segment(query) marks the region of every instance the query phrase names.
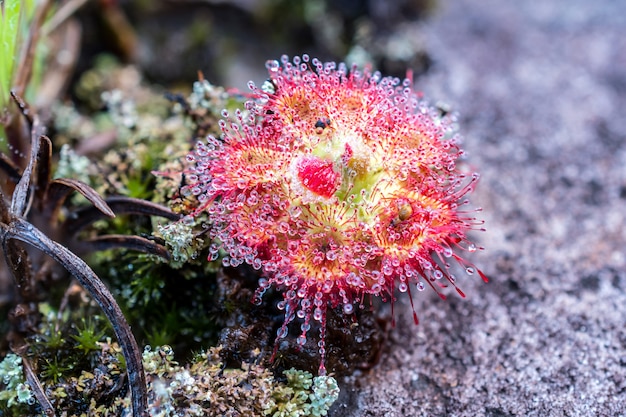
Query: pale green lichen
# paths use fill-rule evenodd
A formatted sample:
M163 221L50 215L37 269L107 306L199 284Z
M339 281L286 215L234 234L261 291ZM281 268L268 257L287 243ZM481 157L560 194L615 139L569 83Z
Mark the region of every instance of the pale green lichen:
M185 221L176 222L165 225L157 224L155 235L163 239L171 255L170 266L177 269L181 267L190 260L196 259L203 248L204 240L197 237L193 228L194 224L192 218L192 225Z
M222 87L211 84L208 80L202 78L193 84L192 91L184 102L179 102L174 105L174 111L185 116L189 127L194 130L194 134L198 138L204 137L208 134L219 134L218 126L217 122L221 113L225 109L231 111L241 107L246 98L235 91L227 91Z
M332 377L328 376L320 376L313 378L311 373L304 371L292 369L284 371L284 375L288 378L285 386L278 386L272 395L272 402L268 403L264 410L264 415L275 417L313 417L326 416L329 409L338 397L339 391L336 380Z
M327 415L328 410L338 396L339 390L334 378L325 376L313 378L310 373L292 369L284 372L287 382L276 381L270 371L257 364L242 363L240 368L224 368L219 355L221 347L212 348L207 352L199 354L189 366L181 366L173 360L173 351L168 345L153 350L147 347L142 356L147 375L149 390L149 412L151 416L167 417L176 416L228 416L316 417Z
M58 163L54 178L70 178L79 180L86 183L90 183L89 174L89 168L93 165L89 158L77 154L68 144L64 144L60 150L60 154Z
M153 349L147 346L142 356L148 387L148 414L152 417L239 417L243 416L302 417L326 416L329 408L337 398L339 390L333 377L314 377L308 372L291 369L284 372L287 381L276 380L269 370L259 364L242 363L240 368L225 368L220 358L221 347L211 348L208 352L200 353L186 366L180 365L174 358L173 350L168 345ZM66 376L56 384L44 378L41 382L58 415L96 415L102 417L130 415L130 396L116 398L111 401L103 401L108 396L104 393L113 389L123 370L116 358L120 357L120 347L108 340L99 344L102 350L99 364L92 372L84 370L77 376ZM3 379L5 391L0 392L0 401L4 401L5 416L38 416L40 410L23 379L20 356L10 354L0 365L0 375Z
M310 414L312 417L325 416L332 405L338 398L340 390L336 381L333 377L327 376L318 376L313 379L313 393L308 396L311 403Z
M18 404L33 404L34 398L29 386L25 381L23 371L22 358L16 354L10 353L0 362L0 403L7 407L11 407Z
M104 91L101 95L101 99L107 107L112 120L116 126L121 126L128 129L134 128L138 122L138 116L135 102L130 98L125 96L121 90L117 89L114 89L109 91Z
M203 79L193 83L193 88L191 93L188 97L187 103L192 110L205 109L211 111L216 114L218 114L224 106L224 104L229 98L229 94L225 91L223 87L219 87L212 84L207 79Z
M54 141L54 145L62 145L68 143L73 143L84 138L93 138L105 131L109 131L115 127L107 114L103 112L87 115L80 113L74 105L63 103L57 103L51 108L52 116L52 122L55 130Z

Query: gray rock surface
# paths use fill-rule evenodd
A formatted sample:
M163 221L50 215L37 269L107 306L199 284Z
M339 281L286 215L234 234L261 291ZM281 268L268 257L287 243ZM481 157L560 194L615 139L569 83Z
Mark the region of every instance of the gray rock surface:
M331 413L332 417L383 416L626 416L626 1L555 0L524 2L497 0L440 0L437 13L412 30L423 39L424 47L433 59L433 68L417 82L428 98L448 102L459 114L469 162L483 175L471 202L482 207L487 232L472 235L486 250L470 257L492 280L486 285L476 276L464 276L460 283L468 297L463 300L451 293L446 303L425 292L414 298L421 323L414 327L406 298L400 304L397 327L391 332L379 365L345 380L341 398Z

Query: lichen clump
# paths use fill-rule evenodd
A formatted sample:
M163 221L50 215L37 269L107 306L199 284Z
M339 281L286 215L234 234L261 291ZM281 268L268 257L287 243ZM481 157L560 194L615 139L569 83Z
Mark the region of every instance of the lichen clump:
M28 384L25 380L23 370L21 357L10 352L0 363L0 385L2 389L0 392L0 406L12 407L18 404L26 404L30 405L34 404L34 397Z
M466 232L479 226L462 199L475 185L479 174L463 172L456 163L463 154L453 119L428 106L413 89L411 80L397 79L303 56L268 62L269 80L260 88L251 83L252 99L233 115L224 110L220 123L222 137L210 137L187 157L192 167L186 173L183 194L198 201L195 213L207 212L211 223L212 253L215 258L220 248L225 252L224 266L236 266L246 263L263 272L254 301L259 304L264 291L271 286L283 291L284 299L278 306L285 311L284 325L278 330L278 339L286 337L288 324L297 317L303 320L298 344L304 344L313 319L320 323L320 374L324 374L326 308L342 307L345 314L353 313L355 305L362 305L366 294L393 301L394 291L409 292L430 287L443 297L442 287L453 286L460 293L448 259L454 259L470 274L483 274L458 254L478 249L467 237Z
M149 412L151 416L233 416L314 417L325 416L340 392L335 378L324 376L314 377L308 372L291 369L283 372L288 379L284 382L275 380L271 372L259 365L243 363L241 368L225 369L219 355L221 348L217 347L198 355L189 367L182 367L174 360L172 350L168 345L152 350L148 346L142 355L149 383Z
M148 414L152 417L230 417L253 416L292 417L325 417L340 393L337 382L332 376L312 376L309 372L292 369L283 372L285 378L276 379L271 371L257 364L243 362L240 367L226 368L220 356L220 346L198 354L186 365L181 365L175 360L172 348L168 346L153 348L146 346L142 358L147 380ZM83 370L76 376L64 375L55 382L48 378L42 378L41 383L58 415L114 417L131 415L131 405L130 396L112 396L121 386L117 380L122 371L116 357L121 357L120 347L109 340L98 344L103 348L99 364L93 371ZM43 413L23 375L22 359L17 355L10 353L0 363L0 416L35 417Z

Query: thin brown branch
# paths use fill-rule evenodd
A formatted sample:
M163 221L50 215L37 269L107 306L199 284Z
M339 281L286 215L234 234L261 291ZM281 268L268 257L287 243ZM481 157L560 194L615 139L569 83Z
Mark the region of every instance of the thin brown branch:
M52 50L50 55L46 62L46 70L42 77L41 81L37 88L37 95L34 100L34 104L43 122L48 125L52 117L51 106L63 97L69 85L80 55L80 51L82 39L82 26L77 19L72 19L64 24L47 40Z
M7 204L4 193L2 192L2 188L0 188L0 223L7 224L11 221L12 217L10 210L10 208Z
M16 186L12 197L11 206L11 214L18 216L25 216L28 205L28 198L29 198L32 175L36 165L41 141L40 138L43 134L45 129L40 123L36 114L33 119L31 130L31 148L29 162Z
M58 212L68 196L74 191L78 192L93 204L94 208L102 215L113 218L115 214L106 202L95 190L85 183L78 180L66 178L61 178L51 181L48 187L47 200L44 202L52 208L51 217L54 221L56 219Z
M89 245L91 249L97 251L122 248L134 250L149 254L158 256L166 260L170 260L170 255L168 251L164 246L146 238L139 236L135 236L111 234L109 235L99 236L85 241L85 243Z
M20 94L15 90L11 90L10 94L19 109L21 114L25 117L29 124L32 126L33 122L33 115L28 104L23 101Z
M10 93L14 103L17 107L18 112L10 102L7 114L6 120L3 121L4 128L8 144L12 152L8 155L15 164L21 167L24 159L23 155L27 154L30 143L30 130L33 122L32 113L29 106L17 94L12 89Z
M144 200L135 198L120 196L106 198L106 202L116 214L133 214L162 217L171 220L180 220L180 215L176 214L166 207L159 204Z
M33 390L35 397L40 404L46 416L51 417L56 416L53 406L48 398L45 393L44 389L41 384L40 381L34 372L27 357L25 355L21 354L23 368L26 379L31 389Z
M109 207L116 215L127 214L154 216L162 217L174 221L180 219L180 216L167 208L161 205L144 200L120 196L118 197L110 197L105 200ZM73 213L72 218L67 220L63 227L69 233L76 233L93 222L103 218L102 213L93 207L85 207Z

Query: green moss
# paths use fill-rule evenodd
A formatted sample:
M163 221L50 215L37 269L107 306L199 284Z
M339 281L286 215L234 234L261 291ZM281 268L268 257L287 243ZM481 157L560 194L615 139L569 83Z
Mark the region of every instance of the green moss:
M93 263L98 274L108 280L125 315L139 339L155 345L171 344L182 354L215 343L220 329L216 323L211 312L215 303L215 274L212 270L213 266L206 262L206 251L199 252L198 258L194 263L186 262L184 268L176 269L169 263L155 256L120 250L99 252L94 258Z
M124 390L123 382L126 370L121 349L106 335L111 333L108 323L87 306L60 313L48 304L42 304L39 309L42 314L42 319L37 333L27 338L28 348L25 355L41 383L52 405L58 410L74 409L78 410L89 406L92 400L103 404L110 395L120 396ZM0 416L31 416L40 415L41 409L24 378L22 363L22 357L9 353L0 364ZM73 416L81 413L68 413Z
M82 318L82 325L76 326L77 334L71 336L77 344L74 348L82 350L84 354L99 350L99 342L105 337L105 330L96 325L96 319L88 319Z

